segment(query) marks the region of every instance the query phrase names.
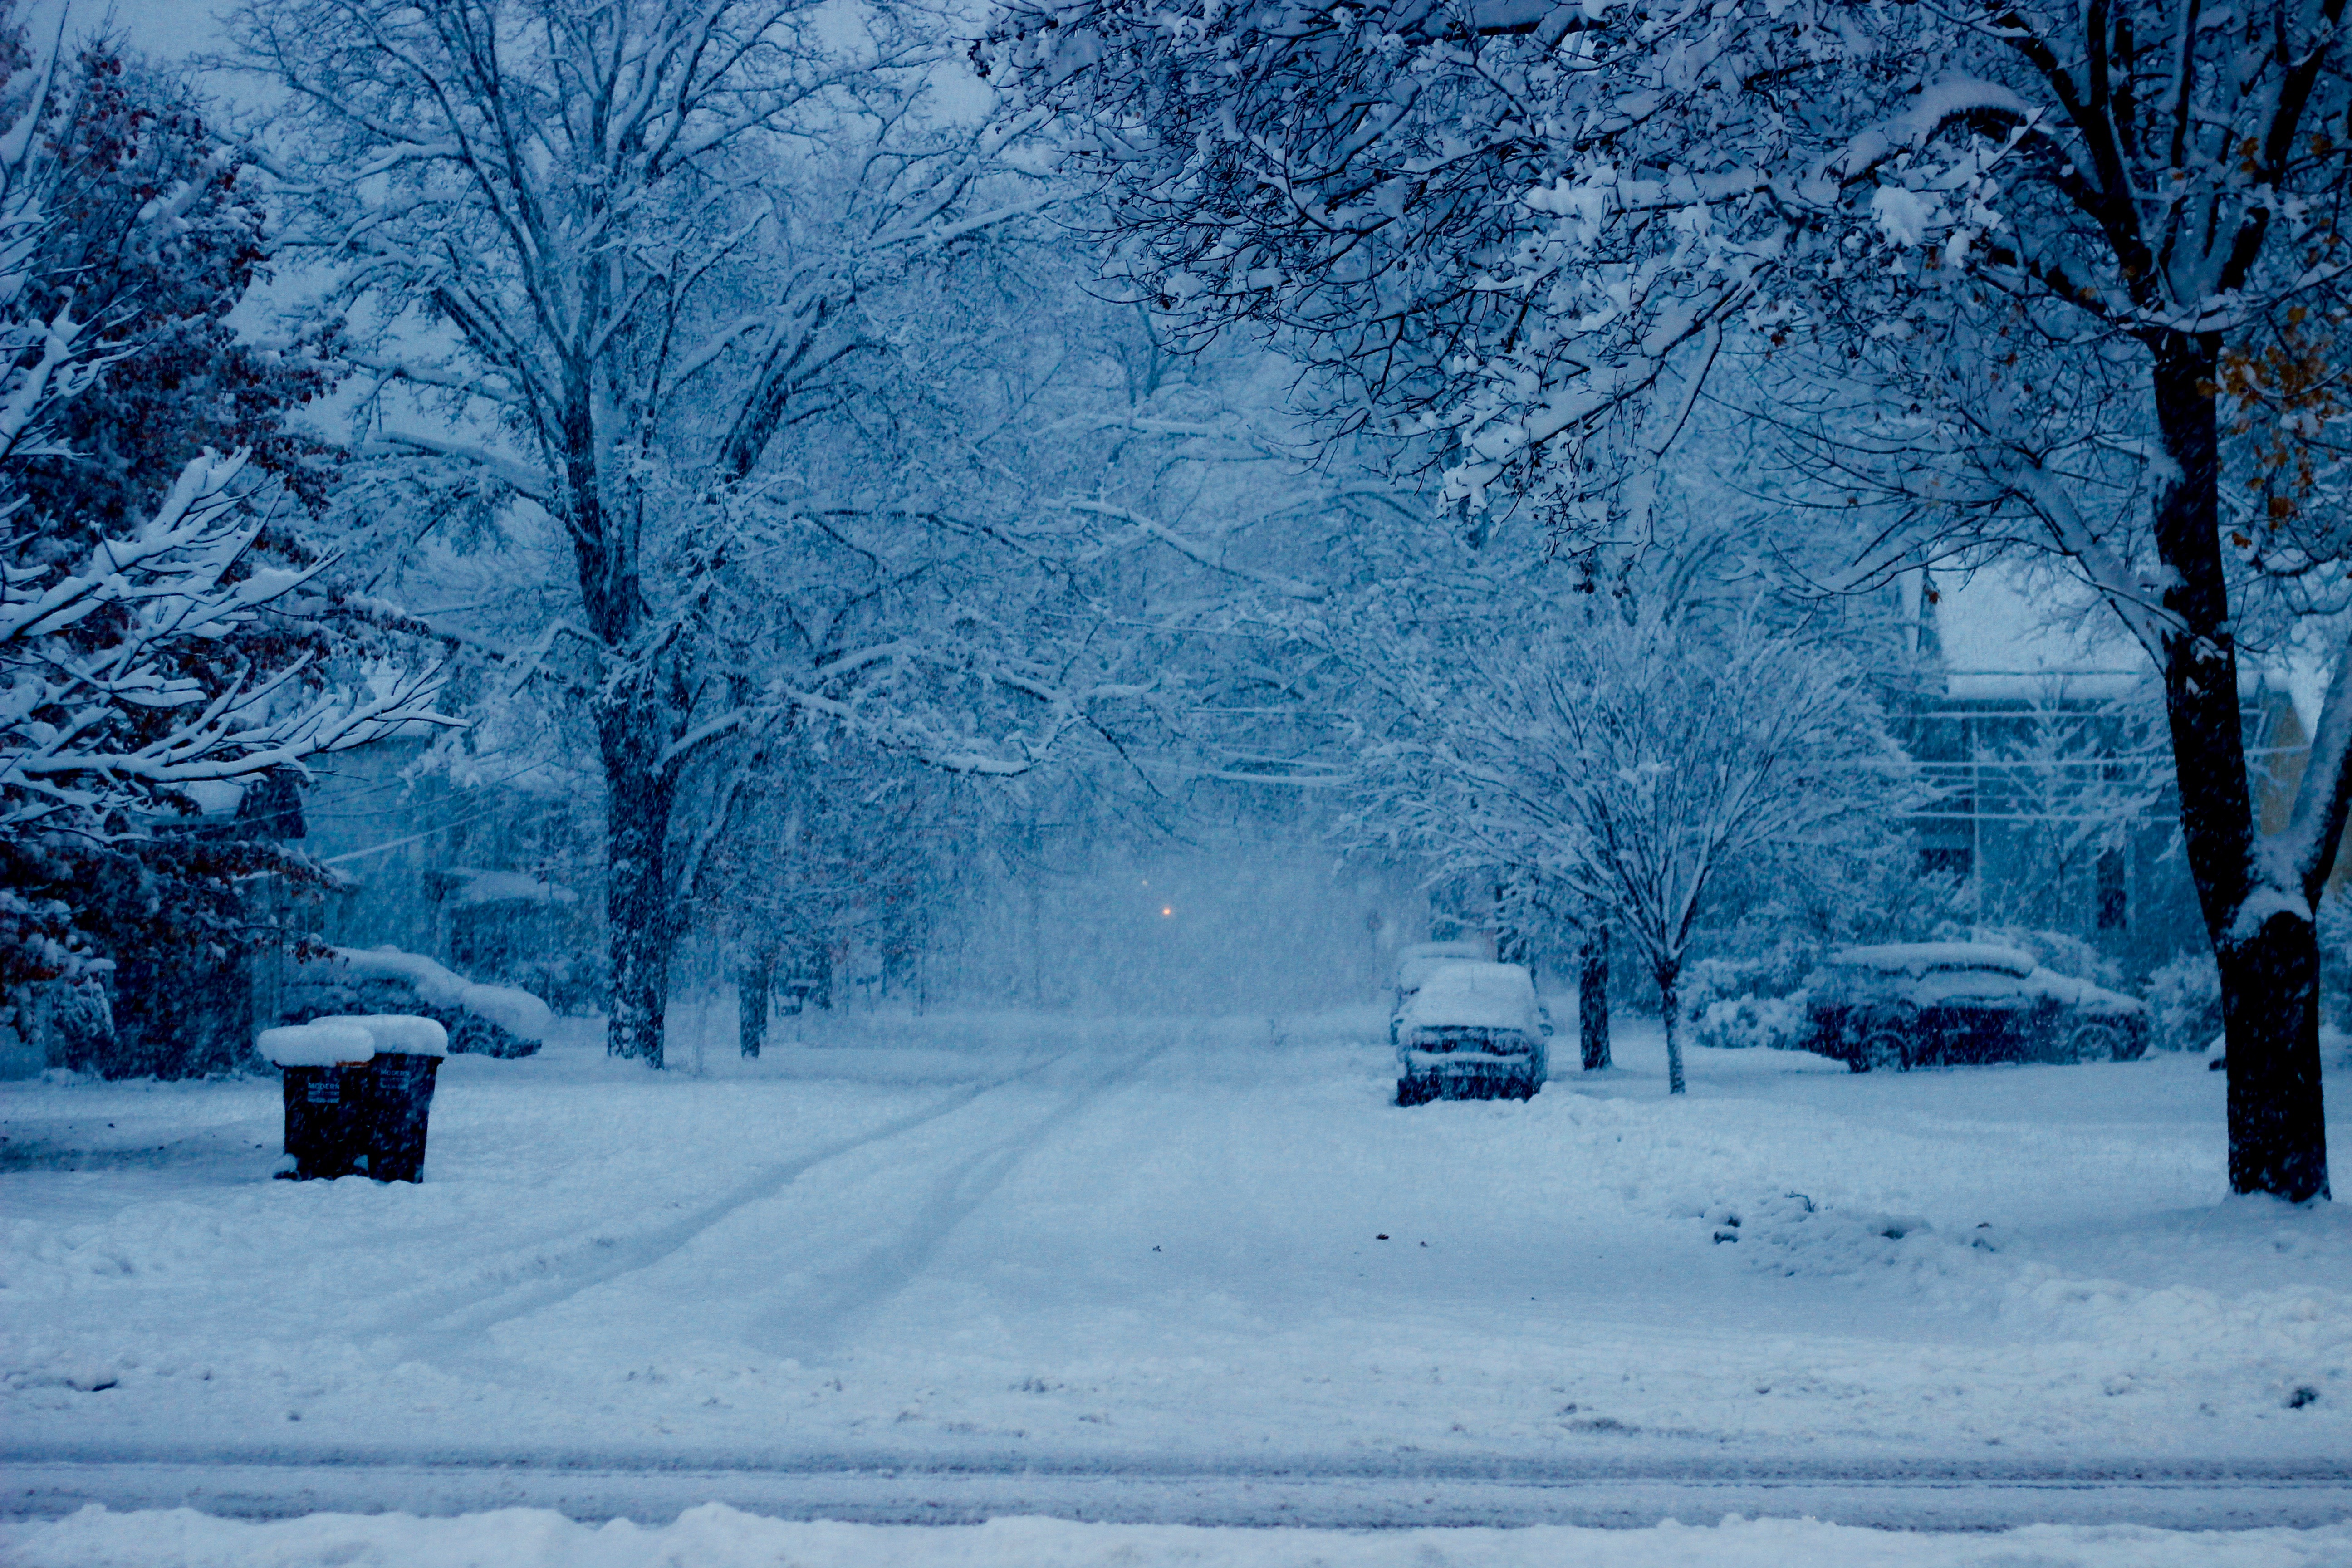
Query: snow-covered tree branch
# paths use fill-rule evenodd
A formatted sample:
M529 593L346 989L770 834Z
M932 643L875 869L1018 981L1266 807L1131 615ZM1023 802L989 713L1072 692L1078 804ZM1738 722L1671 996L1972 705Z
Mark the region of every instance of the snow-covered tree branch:
M1904 803L1908 772L1857 672L1748 614L1715 635L1687 621L1598 613L1504 632L1488 644L1400 660L1399 679L1412 699L1393 736L1372 751L1358 830L1423 850L1449 869L1485 869L1496 879L1549 884L1601 910L1633 937L1661 994L1672 1093L1684 1089L1676 986L1710 895L1728 872L1764 851L1832 851L1880 831Z

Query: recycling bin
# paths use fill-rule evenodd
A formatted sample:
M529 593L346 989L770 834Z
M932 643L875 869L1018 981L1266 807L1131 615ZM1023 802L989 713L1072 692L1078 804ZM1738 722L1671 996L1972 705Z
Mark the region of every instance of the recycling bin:
M362 1114L361 1142L368 1174L379 1181L420 1182L426 1147L430 1109L440 1063L448 1049L445 1027L434 1019L414 1016L336 1016L314 1021L313 1026L363 1027L371 1037L374 1053L366 1067Z
M295 1164L282 1174L299 1180L330 1179L354 1173L365 1153L374 1046L371 1032L351 1025L322 1026L315 1024L263 1030L256 1042L260 1054L281 1068L283 1075L283 1147Z
M404 1013L350 1013L331 1018L317 1018L310 1027L361 1027L374 1043L375 1054L369 1058L360 1110L360 1150L367 1160L367 1173L381 1183L409 1183L425 1178L425 1135L433 1112L433 1089L445 1056L449 1056L449 1033L436 1021Z
M446 1033L438 1021L415 1016L334 1016L260 1032L256 1047L284 1072L284 1148L294 1163L292 1170L279 1173L297 1179L329 1179L362 1173L379 1181L419 1182L425 1154L430 1109L440 1063L447 1050Z

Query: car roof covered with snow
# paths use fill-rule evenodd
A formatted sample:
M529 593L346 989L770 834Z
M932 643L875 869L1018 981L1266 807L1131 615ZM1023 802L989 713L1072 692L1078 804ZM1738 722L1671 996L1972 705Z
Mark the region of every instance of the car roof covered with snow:
M2071 1008L2112 1015L2144 1012L2143 1002L2084 980L2053 973L2020 950L1989 943L1923 942L1851 948L1832 953L1828 984L1832 995L1840 992L1888 994L1922 1008L1952 1002L2004 1002L2019 1007L2044 999Z
M1396 988L1402 993L1412 993L1437 968L1453 963L1486 962L1490 955L1483 943L1466 941L1411 944L1399 951L1394 973Z
M1528 971L1521 965L1456 959L1431 970L1402 1010L1401 1021L1405 1027L1476 1027L1517 1029L1532 1033L1538 1029L1537 1002Z
M1831 962L1837 966L1919 976L1937 970L1994 970L2022 977L2038 967L2032 956L2017 949L1988 943L1937 942L1889 944L1848 948L1832 953Z

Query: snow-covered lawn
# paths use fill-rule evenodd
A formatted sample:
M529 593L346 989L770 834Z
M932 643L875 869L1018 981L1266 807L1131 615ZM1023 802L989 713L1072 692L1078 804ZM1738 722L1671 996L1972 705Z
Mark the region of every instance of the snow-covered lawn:
M658 1077L608 1062L585 1026L527 1061L452 1058L442 1079L423 1185L278 1183L276 1084L10 1084L0 1094L0 1447L16 1456L452 1458L524 1455L615 1463L1097 1465L1493 1474L1526 1468L1780 1462L2025 1467L2126 1459L2339 1466L2352 1447L2352 1215L2223 1198L2222 1079L2197 1058L1860 1076L1795 1053L1692 1051L1690 1096L1667 1100L1654 1032L1623 1027L1614 1073L1562 1072L1536 1100L1396 1108L1380 1018L1369 1012L1278 1021L866 1020L751 1064L680 1045L685 1069ZM1448 1561L1516 1563L1522 1546L1487 1543ZM1094 1560L1079 1533L1034 1562ZM1191 1561L1175 1535L1137 1561Z

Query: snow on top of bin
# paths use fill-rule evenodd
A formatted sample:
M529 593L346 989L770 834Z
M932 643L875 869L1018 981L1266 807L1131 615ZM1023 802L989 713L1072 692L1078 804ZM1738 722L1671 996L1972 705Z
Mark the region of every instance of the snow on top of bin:
M1906 973L1916 976L1936 970L1994 970L2021 977L2032 973L2037 966L2032 956L2015 949L1990 944L1951 942L1888 944L1850 948L1832 952L1831 960L1834 964L1874 970L1888 973Z
M376 1048L369 1030L349 1022L315 1023L263 1029L257 1037L257 1048L264 1058L279 1067L324 1067L371 1060Z
M447 1036L443 1025L431 1018L408 1015L331 1016L312 1020L314 1024L357 1026L367 1030L378 1053L445 1058L447 1054Z
M1537 1030L1536 1000L1528 970L1517 964L1456 960L1431 971L1405 1006L1402 1022L1408 1026L1511 1028L1533 1033Z
M552 1032L553 1016L544 1001L516 987L473 983L425 957L386 946L371 950L336 948L336 955L357 973L398 978L410 983L420 1000L437 1006L460 1007L488 1019L525 1040L543 1043Z

